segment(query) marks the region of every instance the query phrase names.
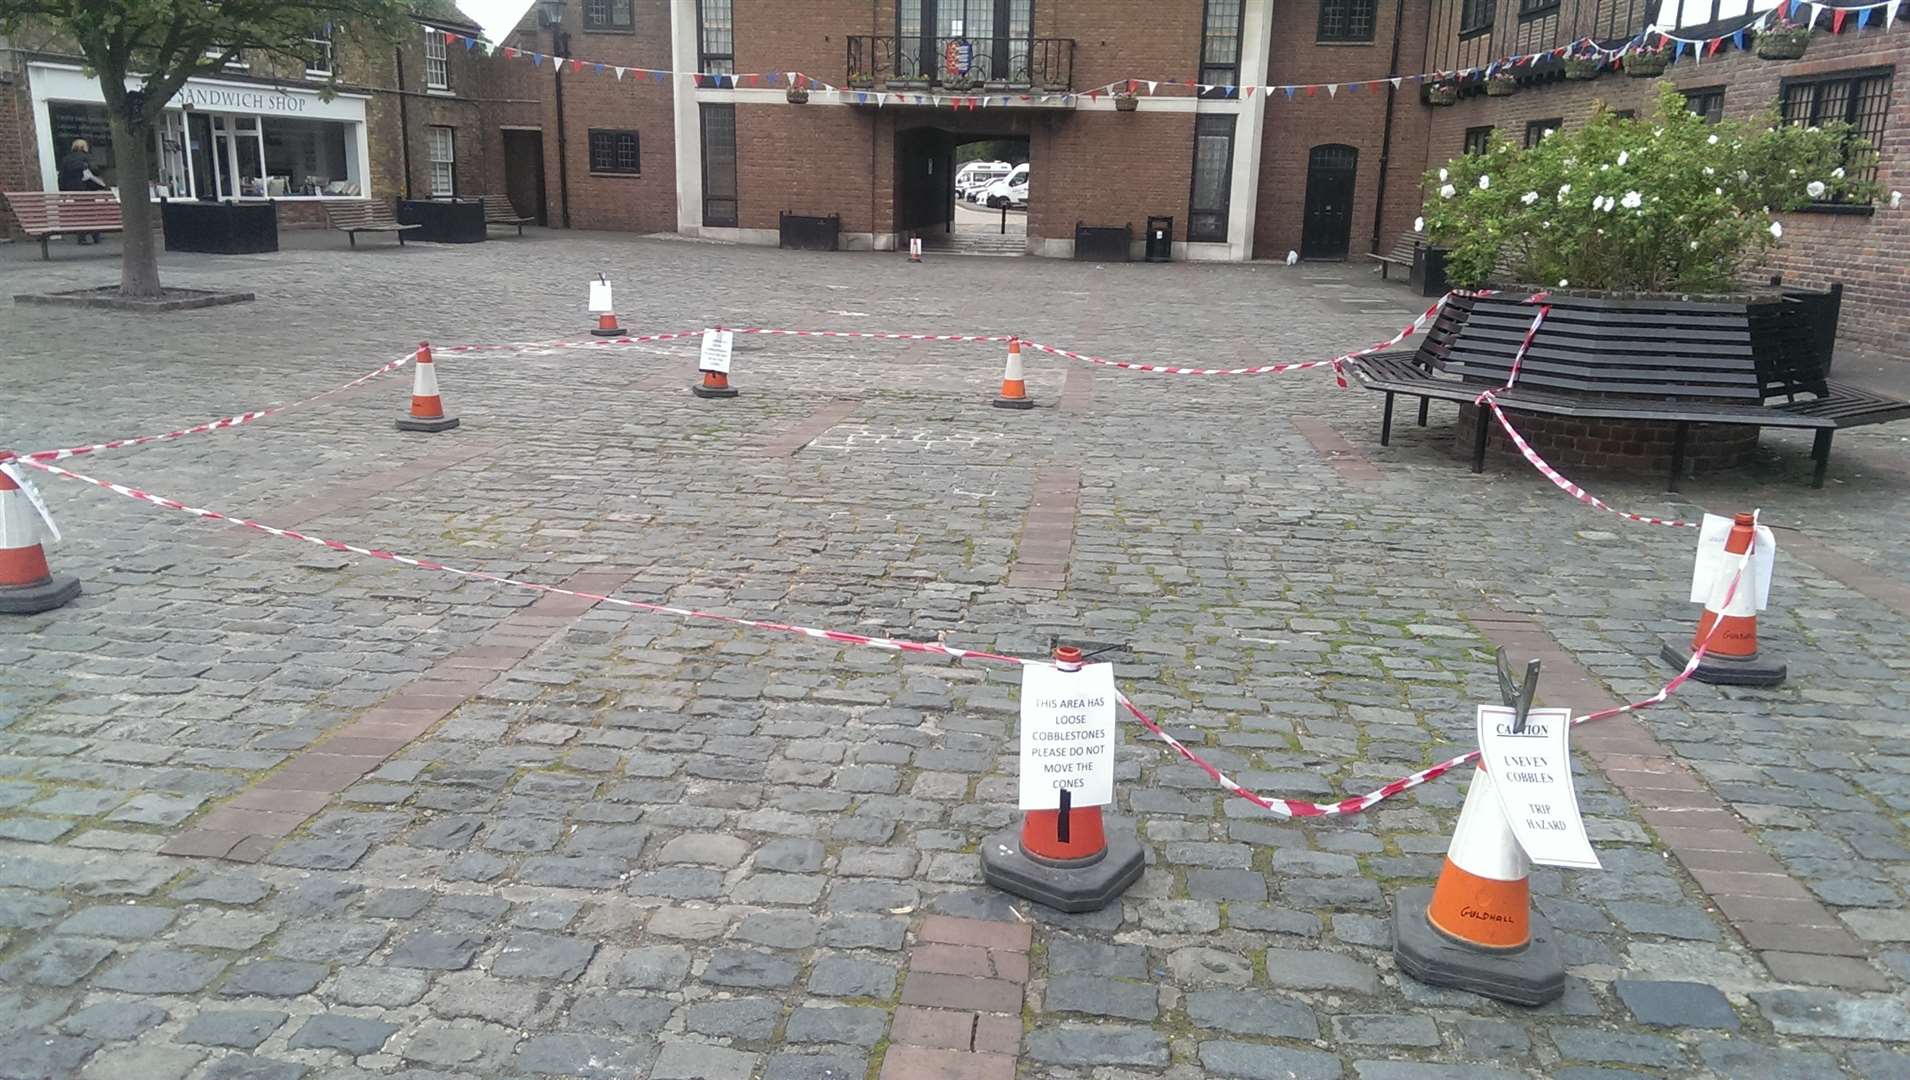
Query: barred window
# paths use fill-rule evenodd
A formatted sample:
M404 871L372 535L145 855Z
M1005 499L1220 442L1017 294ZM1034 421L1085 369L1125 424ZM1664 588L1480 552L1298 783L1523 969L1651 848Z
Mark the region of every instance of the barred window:
M1685 97L1687 106L1691 112L1704 118L1707 124L1716 124L1722 119L1725 89L1722 85L1685 91Z
M1376 0L1321 0L1317 36L1319 42L1370 42L1374 40L1374 33Z
M1463 149L1463 153L1469 155L1483 155L1488 151L1490 143L1490 137L1494 129L1491 125L1468 128L1465 133Z
M1781 114L1785 123L1818 126L1842 121L1853 126L1852 138L1845 148L1845 164L1852 179L1874 180L1877 169L1876 149L1882 145L1892 81L1890 69L1799 79L1786 79L1781 86ZM1822 203L1844 202L1845 196L1828 196ZM1859 138L1869 144L1867 149L1856 144Z
M1494 23L1496 15L1496 0L1461 0L1460 34L1467 35L1489 31Z
M1555 132L1561 129L1563 125L1563 118L1548 118L1529 121L1525 127L1523 147L1528 148L1536 146L1549 132Z
M584 28L588 31L630 31L634 29L632 0L585 0L583 15Z
M699 71L712 74L734 74L734 31L733 0L699 0L697 7L699 31Z
M630 130L605 130L591 129L589 133L589 172L602 174L641 175L640 142L638 132Z

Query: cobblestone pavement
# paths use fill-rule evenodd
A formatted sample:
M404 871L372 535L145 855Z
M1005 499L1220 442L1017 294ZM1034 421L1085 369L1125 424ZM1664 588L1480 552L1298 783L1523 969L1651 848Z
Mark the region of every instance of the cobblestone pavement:
M1808 489L1806 445L1772 435L1755 467L1666 496L1649 480L1583 477L1614 504L1657 514L1758 507L1785 531L1763 643L1790 663L1791 681L1770 691L1690 686L1580 757L1580 795L1606 869L1532 875L1570 964L1566 997L1536 1010L1421 986L1397 972L1389 948L1390 897L1437 874L1464 788L1451 776L1344 820L1282 821L1222 792L1136 727L1125 728L1112 826L1140 837L1149 868L1120 902L1097 914L1059 916L981 886L975 847L1014 813L1016 672L572 602L244 533L50 477L42 481L68 536L51 557L87 589L69 608L0 625L0 1077L352 1078L374 1076L737 1078L1078 1077L1910 1077L1910 775L1906 433L1886 426L1841 436L1827 489ZM1493 698L1490 633L1522 614L1542 622L1557 704L1650 694L1668 677L1657 643L1691 628L1689 532L1636 526L1575 505L1515 461L1473 477L1453 455L1450 410L1378 447L1378 400L1316 372L1242 379L1172 378L1029 359L1033 412L993 410L1000 346L740 338L733 401L693 399L690 346L439 354L445 396L464 426L436 437L395 432L408 374L239 430L77 459L76 469L197 505L493 573L736 614L1039 656L1053 636L1108 645L1133 700L1251 788L1304 799L1356 793L1464 748L1472 703ZM415 344L581 337L585 279L608 273L631 331L750 325L1021 334L1086 352L1193 365L1313 359L1390 334L1423 304L1355 267L1191 267L798 254L600 235L538 235L467 248L365 245L299 234L276 256L166 259L172 283L253 288L256 304L157 317L4 306L4 442L21 451L159 430L336 386ZM53 264L0 248L7 292L108 281L111 262L67 247ZM1649 790L1720 800L1681 830Z

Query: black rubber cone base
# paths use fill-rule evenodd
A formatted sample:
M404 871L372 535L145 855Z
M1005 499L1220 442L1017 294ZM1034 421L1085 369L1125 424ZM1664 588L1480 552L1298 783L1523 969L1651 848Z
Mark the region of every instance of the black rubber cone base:
M1748 659L1721 656L1707 651L1691 676L1701 682L1723 685L1772 686L1782 684L1787 676L1787 664L1766 658L1760 653ZM1674 640L1665 642L1661 654L1662 658L1681 671L1689 662L1693 650L1689 644Z
M615 338L625 336L625 330L620 326L608 329L602 328L593 328L590 332L592 336L603 338Z
M1060 866L1031 858L1020 848L1020 826L987 836L980 849L983 879L992 886L1064 912L1076 913L1098 911L1114 901L1142 875L1146 858L1137 840L1131 836L1109 834L1104 857L1086 865Z
M740 393L735 387L713 388L699 383L692 386L692 392L697 396L704 398L734 398Z
M396 420L396 428L401 431L426 432L440 432L458 427L460 421L454 417L445 417L434 419L422 419L405 415Z
M1521 950L1502 952L1483 951L1457 942L1434 927L1425 916L1434 889L1422 886L1403 889L1396 895L1393 924L1394 953L1399 970L1423 983L1456 988L1520 1005L1537 1007L1563 995L1565 974L1562 958L1548 921L1535 910L1530 917L1531 941Z
M997 397L992 403L994 407L1006 409L1015 409L1020 410L1031 409L1035 407L1035 403L1032 398L1013 398Z
M0 586L0 614L33 614L58 608L70 602L81 593L81 582L72 576L55 575L41 582L30 585L14 587Z

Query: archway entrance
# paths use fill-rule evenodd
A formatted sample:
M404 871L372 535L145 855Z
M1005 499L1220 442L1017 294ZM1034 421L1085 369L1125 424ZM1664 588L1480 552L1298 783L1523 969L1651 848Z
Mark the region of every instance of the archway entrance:
M1030 179L1030 142L1024 123L1016 123L1023 131L988 131L942 126L906 128L897 132L896 228L903 235L919 235L929 249L972 254L1022 255L1027 252Z

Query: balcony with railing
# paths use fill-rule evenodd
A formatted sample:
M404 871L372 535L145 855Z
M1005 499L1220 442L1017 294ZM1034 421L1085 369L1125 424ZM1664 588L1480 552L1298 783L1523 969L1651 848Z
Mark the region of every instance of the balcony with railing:
M847 37L848 85L858 89L930 90L959 93L981 93L1004 90L1064 93L1072 91L1074 39L1019 37L913 37L854 35Z

